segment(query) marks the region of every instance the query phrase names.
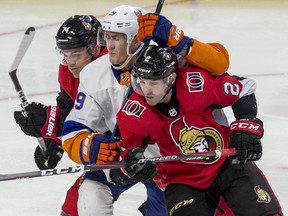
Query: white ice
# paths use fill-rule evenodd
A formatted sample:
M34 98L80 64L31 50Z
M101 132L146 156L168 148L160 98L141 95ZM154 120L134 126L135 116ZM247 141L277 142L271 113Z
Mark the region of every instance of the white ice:
M231 64L228 73L246 76L255 79L258 84L257 94L259 109L259 117L265 122L264 155L258 164L267 177L282 206L284 213L288 214L288 155L288 148L286 136L288 132L288 76L288 0L203 0L179 1L167 0L161 13L167 16L190 36L205 42L220 42L229 50ZM72 0L53 1L19 0L10 1L2 0L0 4L0 103L1 110L0 115L0 174L30 171L38 170L33 160L33 153L37 144L36 139L24 135L15 122L13 116L13 111L20 109L15 90L8 73L25 29L30 26L36 26L36 35L17 72L22 87L29 101L37 101L46 104L55 104L55 100L59 86L57 82L57 69L58 61L54 51L55 45L54 37L59 26L65 19L74 14L94 14L101 20L106 13L115 6L125 3L144 7L149 11L155 11L156 1L149 0L135 1L130 0L116 1L86 0L82 1ZM0 215L11 216L19 215L28 216L40 215L47 216L58 215L66 192L80 173L58 176L0 182ZM138 205L146 199L144 187L138 185L123 194L115 204L115 216L140 215L137 209ZM76 165L65 155L57 168ZM229 120L233 120L231 111L227 110Z

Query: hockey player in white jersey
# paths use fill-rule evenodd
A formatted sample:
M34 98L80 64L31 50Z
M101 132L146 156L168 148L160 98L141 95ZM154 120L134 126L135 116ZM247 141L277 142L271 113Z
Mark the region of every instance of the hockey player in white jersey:
M113 31L113 33L107 32L106 35L107 47L109 51L109 55L105 55L93 63L85 67L80 75L80 83L74 108L66 119L63 132L63 146L72 160L80 164L97 163L107 160L104 152L103 158L100 156L102 151L107 151L108 160L116 160L118 155L118 145L115 139L98 134L103 132L112 131L116 123L115 116L122 103L127 87L130 83L130 69L141 48L141 42L134 38L138 29L137 16L145 12L141 8L126 6L121 6L112 10L104 19L103 24L103 30ZM85 178L80 187L79 191L78 210L79 216L98 215L104 216L113 215L113 202L117 199L121 192L134 185L134 183L123 186L117 186L111 183L106 171L93 172L86 173ZM154 208L149 202L146 208L146 215L166 215L164 203L164 197L161 191L152 183L152 189L148 192L154 195L152 201L157 204L158 209ZM120 27L116 25L117 21L128 26ZM99 149L99 153L95 148Z
M64 126L62 137L63 147L73 161L80 164L100 164L104 162L118 160L119 153L120 141L112 136L102 135L105 133L113 131L116 123L116 114L121 106L128 87L130 84L130 72L139 52L143 45L137 38L138 25L137 18L146 12L141 8L123 5L111 10L105 17L103 21L102 27L105 32L105 36L108 54L99 58L85 67L80 74L80 83L74 107L66 119ZM109 171L105 171L89 172L85 174L84 178L79 190L78 210L79 216L86 215L84 216L95 215L108 216L113 215L113 203L121 193L135 184L136 182L129 183L119 187L125 179L125 176L115 176L114 172L110 173ZM165 216L167 213L164 204L164 193L152 182L145 182L145 175L142 180L147 188L147 193L148 199L141 208L142 214L148 216ZM219 49L215 49L215 53L209 51L209 55L203 61L203 65L209 68L216 63L212 60L217 55L219 58ZM225 48L223 48L223 59L219 62L229 65L229 62ZM179 50L192 46L185 37L180 39L187 40L179 48ZM197 49L201 49L201 44L191 51L197 53ZM114 184L112 180L117 181L118 186ZM193 59L190 59L191 63L193 63ZM211 69L209 72L214 73Z

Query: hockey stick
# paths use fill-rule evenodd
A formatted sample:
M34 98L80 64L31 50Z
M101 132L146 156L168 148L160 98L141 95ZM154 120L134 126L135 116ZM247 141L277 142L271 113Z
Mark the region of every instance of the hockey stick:
M130 84L128 88L122 103L122 105L124 105L132 93L133 91L132 85ZM156 14L160 14L161 11L164 4L164 1L166 0L159 0L157 5L155 11ZM114 137L118 136L119 134L119 127L117 123L116 123L111 136ZM145 44L144 47L148 45L149 44Z
M35 28L33 27L29 27L26 31L19 46L18 50L11 67L8 73L10 73L9 74L14 85L19 98L20 98L21 103L21 107L26 111L22 114L27 115L30 111L26 109L29 104L24 93L20 84L17 76L16 73L21 61L29 47L34 37L35 33ZM44 141L42 137L38 137L37 139L43 155L47 160L47 149Z
M106 163L102 165L81 165L73 167L62 168L56 169L51 169L36 171L27 172L10 174L0 174L0 181L6 181L11 180L31 178L38 177L42 177L56 175L60 175L79 172L88 171L95 171L107 169L113 169L122 168L132 163L128 163L123 161L116 162ZM185 155L184 154L176 155L163 156L148 158L140 159L134 162L133 163L143 163L148 160L156 163L165 162L169 162L182 160L189 161L193 162L193 160L203 160L203 164L207 160L212 158L216 159L222 156L231 156L236 155L236 148L231 148L229 149L225 149L206 152L197 153L193 153Z

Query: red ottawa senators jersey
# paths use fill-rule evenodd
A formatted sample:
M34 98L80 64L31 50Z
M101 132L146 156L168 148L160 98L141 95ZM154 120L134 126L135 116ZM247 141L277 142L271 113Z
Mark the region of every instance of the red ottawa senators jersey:
M222 126L215 122L212 112L215 106L220 107L230 106L239 100L243 86L240 81L233 77L226 74L216 77L198 68L186 67L178 68L178 73L175 86L173 89L175 95L174 100L178 100L178 107L173 107L168 111L169 115L165 115L156 108L148 105L143 97L134 92L118 113L117 118L125 150L122 153L121 158L124 158L126 153L133 147L142 147L143 141L148 139L149 146L153 145L157 149L161 156L195 153L227 148L229 140L229 127ZM226 157L221 157L217 159L205 163L193 160L193 162L185 161L177 161L173 162L157 163L158 173L154 180L162 190L169 184L174 183L186 184L197 188L204 189L210 186L218 173ZM155 154L149 156L160 156Z
M79 79L74 77L72 73L70 71L68 67L68 66L60 64L59 67L58 81L65 92L69 95L72 100L75 100L78 92L79 80Z

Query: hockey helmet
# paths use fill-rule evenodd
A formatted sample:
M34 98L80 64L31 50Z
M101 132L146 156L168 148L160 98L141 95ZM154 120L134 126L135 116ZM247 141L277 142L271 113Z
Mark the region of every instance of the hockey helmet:
M167 47L163 48L155 45L151 45L147 47L141 52L141 53L134 64L133 70L133 74L137 77L141 78L150 79L156 80L168 77L169 76L177 71L177 59L176 54L174 54L171 48Z
M73 49L87 46L88 49L90 45L94 45L99 39L97 39L99 35L99 29L101 32L101 25L100 23L94 16L90 15L74 15L66 20L61 26L58 31L56 36L56 40L57 48L65 50L66 49Z
M111 10L105 17L103 21L102 28L104 31L108 31L126 34L127 36L127 43L130 45L131 42L137 33L138 31L138 25L137 18L141 15L146 13L143 8L125 5L121 5Z
M177 58L175 53L173 52L171 48L167 47L163 48L155 45L150 45L142 51L134 64L132 72L132 85L134 90L138 93L142 95L142 93L140 85L141 79L158 80L162 80L166 85L165 91L168 91L172 86L175 80L173 79L171 75L177 72L178 64Z

